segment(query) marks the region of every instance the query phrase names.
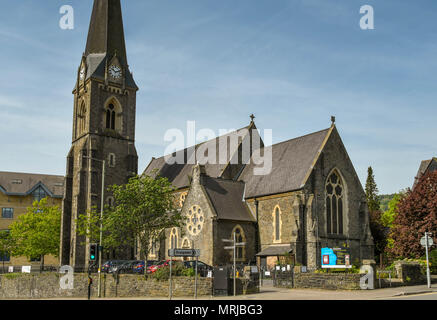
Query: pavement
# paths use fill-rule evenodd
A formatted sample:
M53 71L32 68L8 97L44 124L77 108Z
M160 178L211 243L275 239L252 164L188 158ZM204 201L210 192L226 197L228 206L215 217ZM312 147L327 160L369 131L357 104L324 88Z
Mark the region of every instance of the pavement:
M196 300L220 300L224 301L229 300L235 301L240 300L250 301L263 300L399 300L437 300L437 284L433 283L430 289L426 285L409 286L403 287L387 288L371 290L334 290L312 289L298 289L276 288L270 284L263 286L260 293L246 295L217 297L211 296L199 296ZM93 298L90 300L169 300L169 297L130 297L128 298ZM173 300L194 300L194 297L173 297ZM55 298L49 300L86 300L86 298L81 299Z

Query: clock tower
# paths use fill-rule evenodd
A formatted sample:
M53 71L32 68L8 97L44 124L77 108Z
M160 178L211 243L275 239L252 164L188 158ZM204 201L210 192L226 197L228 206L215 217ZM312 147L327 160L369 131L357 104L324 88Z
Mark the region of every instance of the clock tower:
M94 207L99 211L102 197L105 205L111 205L114 199L107 190L108 186L126 184L129 178L137 174L138 160L135 144L136 93L138 89L129 68L126 51L120 0L94 0L94 4L91 19L86 47L78 68L75 87L73 91L74 99L72 145L67 157L66 180L62 211L60 261L61 265L70 265L78 271L88 266L89 240L77 232L75 221L79 215L86 214ZM103 160L105 164L104 195L101 191L102 186ZM124 258L131 258L132 253L127 251Z

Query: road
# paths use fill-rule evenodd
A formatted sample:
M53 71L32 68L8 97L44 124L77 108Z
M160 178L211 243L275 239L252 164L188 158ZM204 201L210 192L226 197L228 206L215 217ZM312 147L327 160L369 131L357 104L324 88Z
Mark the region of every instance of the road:
M386 298L386 300L437 300L437 292L432 292L434 293L428 293L411 295L401 296L398 297Z

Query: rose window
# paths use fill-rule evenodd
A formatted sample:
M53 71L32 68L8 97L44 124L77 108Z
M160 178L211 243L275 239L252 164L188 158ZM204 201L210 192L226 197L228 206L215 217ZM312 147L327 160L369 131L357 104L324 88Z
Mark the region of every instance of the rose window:
M204 215L202 209L198 206L194 205L191 209L189 209L188 215L187 228L190 234L194 235L198 235L201 231L203 226L204 220Z

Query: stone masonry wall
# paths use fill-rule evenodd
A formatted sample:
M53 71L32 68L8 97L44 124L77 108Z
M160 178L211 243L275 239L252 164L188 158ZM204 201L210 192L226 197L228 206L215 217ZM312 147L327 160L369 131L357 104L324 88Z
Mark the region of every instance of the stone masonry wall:
M0 299L38 299L68 297L75 298L87 298L88 292L88 276L85 274L74 274L74 290L64 290L60 288L60 278L62 275L54 273L44 273L42 274L13 274L0 276ZM102 279L102 296L107 298L118 297L139 297L143 296L160 297L167 297L169 294L169 281L146 280L143 276L131 275L120 275L118 280L112 275L105 275ZM173 279L173 296L194 296L194 277L178 277ZM197 286L198 288L198 296L212 295L212 278L198 278ZM97 275L93 275L93 284L91 288L91 297L97 297Z

